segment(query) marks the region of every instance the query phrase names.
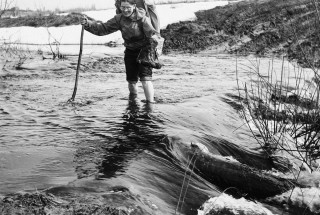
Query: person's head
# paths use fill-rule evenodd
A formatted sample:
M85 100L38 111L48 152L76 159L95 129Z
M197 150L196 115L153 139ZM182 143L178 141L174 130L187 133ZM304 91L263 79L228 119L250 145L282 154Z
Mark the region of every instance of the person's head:
M121 10L123 15L127 17L131 16L134 11L136 7L135 0L122 0L120 1L121 5L120 3L120 8Z

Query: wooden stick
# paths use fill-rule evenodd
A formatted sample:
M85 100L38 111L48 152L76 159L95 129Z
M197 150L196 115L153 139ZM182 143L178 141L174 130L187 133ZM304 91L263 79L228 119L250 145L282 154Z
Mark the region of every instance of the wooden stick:
M75 81L74 90L72 96L68 101L69 102L73 102L75 98L77 90L79 74L80 64L81 64L81 60L83 45L83 37L84 31L84 27L83 25L81 30L80 45L80 49L78 58L78 62L76 72L76 77Z

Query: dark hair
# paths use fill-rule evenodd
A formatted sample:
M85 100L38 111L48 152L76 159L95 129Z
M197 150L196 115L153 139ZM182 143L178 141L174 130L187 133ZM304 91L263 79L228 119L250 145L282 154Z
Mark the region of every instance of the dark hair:
M127 2L131 4L136 4L135 0L120 0L120 4L123 2Z

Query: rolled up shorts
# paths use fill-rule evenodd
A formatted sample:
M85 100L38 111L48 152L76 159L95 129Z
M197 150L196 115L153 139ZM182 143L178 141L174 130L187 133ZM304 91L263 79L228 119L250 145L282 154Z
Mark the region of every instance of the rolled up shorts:
M134 50L126 49L124 58L126 73L126 80L130 82L137 82L138 80L143 81L147 81L152 80L152 69L153 68L144 66L138 63L137 62L136 60L139 54L140 50Z

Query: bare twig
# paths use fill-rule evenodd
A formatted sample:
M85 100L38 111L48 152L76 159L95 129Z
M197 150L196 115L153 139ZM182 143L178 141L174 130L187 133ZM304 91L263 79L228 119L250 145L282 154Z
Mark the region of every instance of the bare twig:
M15 0L0 0L0 19L4 14L5 16L5 14L8 10L11 5L14 1Z

